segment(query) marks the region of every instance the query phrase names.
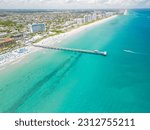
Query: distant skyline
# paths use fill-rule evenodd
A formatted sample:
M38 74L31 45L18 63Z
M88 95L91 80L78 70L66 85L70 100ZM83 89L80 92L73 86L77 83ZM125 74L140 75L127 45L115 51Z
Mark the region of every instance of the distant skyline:
M106 8L150 8L150 0L0 0L0 9L86 9L95 8L99 9Z

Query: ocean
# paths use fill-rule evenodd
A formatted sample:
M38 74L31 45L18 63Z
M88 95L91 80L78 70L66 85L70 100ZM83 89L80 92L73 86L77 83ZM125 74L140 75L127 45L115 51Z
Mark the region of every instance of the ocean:
M73 113L150 113L150 10L146 9L142 9L140 10L129 10L127 15L117 17L110 21L87 29L61 42L58 46L63 47L93 50L98 50L107 51L108 55L106 57L98 55L84 54L73 52L60 51L44 49L34 53L32 53L22 59L18 62L9 64L3 68L0 69L0 112L5 113Z

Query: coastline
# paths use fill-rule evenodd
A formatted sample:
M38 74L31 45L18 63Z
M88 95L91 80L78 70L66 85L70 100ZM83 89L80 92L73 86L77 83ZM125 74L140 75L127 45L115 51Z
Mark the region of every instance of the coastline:
M54 46L61 42L69 37L70 37L77 34L82 31L86 30L88 28L96 26L100 24L102 24L111 20L117 17L119 15L115 15L111 16L107 18L97 21L96 22L85 25L82 26L65 33L54 36L49 37L37 43L34 44L39 45L49 45ZM2 67L3 69L4 65L5 65L9 63L15 62L20 59L31 53L41 50L43 48L38 48L34 47L31 45L26 47L20 48L11 52L5 53L7 54L0 55L0 67ZM21 51L23 52L20 52Z

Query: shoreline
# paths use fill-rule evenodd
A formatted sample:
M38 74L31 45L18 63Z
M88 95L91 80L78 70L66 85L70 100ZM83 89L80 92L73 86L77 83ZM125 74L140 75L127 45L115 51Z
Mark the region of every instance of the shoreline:
M69 37L70 37L77 34L82 31L84 31L88 28L90 28L96 26L100 24L102 24L113 19L117 17L119 15L114 15L109 17L86 25L83 25L80 27L74 29L68 32L63 33L58 35L49 37L37 43L34 44L39 45L49 45L54 46L61 42ZM43 48L36 48L31 45L26 47L20 48L11 52L5 53L7 54L0 55L0 67L4 68L2 67L7 64L10 63L10 64L17 61L18 60L22 61L20 59L31 53L41 50Z

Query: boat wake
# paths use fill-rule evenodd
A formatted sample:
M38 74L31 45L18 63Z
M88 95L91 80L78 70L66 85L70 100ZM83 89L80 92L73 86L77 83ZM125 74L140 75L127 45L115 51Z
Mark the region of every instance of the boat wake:
M150 54L145 53L135 52L131 50L123 50L124 52L132 54L141 55L150 56Z
M129 50L122 50L125 52L134 54L138 54L139 53Z

